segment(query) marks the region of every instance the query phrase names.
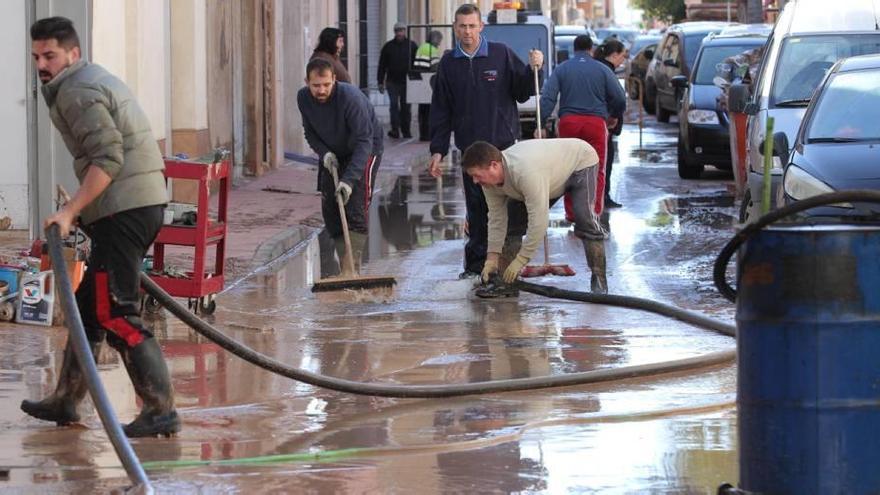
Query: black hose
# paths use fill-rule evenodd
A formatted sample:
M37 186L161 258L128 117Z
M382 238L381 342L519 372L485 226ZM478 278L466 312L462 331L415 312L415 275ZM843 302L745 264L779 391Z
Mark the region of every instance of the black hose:
M95 362L84 328L64 259L58 225L53 223L46 230L50 258L55 268L54 272L63 310L69 331L69 336L76 358L82 369L89 391L105 430L129 478L138 490L144 493L154 493L150 482L119 422L100 379Z
M736 302L737 291L729 285L726 279L727 267L731 258L738 248L765 227L787 216L816 207L846 202L863 202L880 203L880 192L873 190L851 190L829 193L811 197L782 207L762 216L754 223L748 225L739 232L723 247L714 264L713 277L715 285L721 294L731 302Z
M172 298L145 274L141 274L141 284L147 293L194 330L226 350L251 363L273 373L315 386L353 394L400 398L436 398L559 387L601 382L680 371L725 363L735 359L735 350L715 352L695 357L662 362L544 377L535 377L449 385L402 385L365 383L321 375L292 367L252 349L227 336L191 312ZM536 294L577 301L596 302L640 309L674 317L682 321L732 336L736 333L733 327L711 319L656 302L627 296L601 296L557 289L524 282L520 282L520 288Z

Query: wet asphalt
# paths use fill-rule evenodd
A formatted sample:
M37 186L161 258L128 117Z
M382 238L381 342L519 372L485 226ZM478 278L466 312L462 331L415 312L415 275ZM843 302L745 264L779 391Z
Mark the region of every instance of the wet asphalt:
M185 430L174 439L136 439L133 446L143 461L231 460L228 464L147 470L159 493L171 493L713 493L722 482L737 482L735 368L732 364L660 376L546 390L431 400L374 398L324 390L273 375L244 362L194 334L172 316L163 313L150 318L169 361ZM228 289L217 299L218 311L208 319L229 336L292 366L351 380L401 384L442 384L552 375L664 361L734 348L732 339L662 317L632 310L548 299L525 293L516 299L486 301L473 298L470 281L460 281L464 214L459 168L450 167L439 182L425 174L424 155L383 164L372 209L367 274L394 276L399 283L393 291L312 293L309 288L321 275L321 250L317 239ZM708 167L701 180L681 181L676 172L677 124L648 123L640 142L638 125L625 125L612 178L612 197L625 206L609 210L608 275L610 292L657 300L733 323L734 308L716 292L710 278L715 256L734 231L736 216L729 173ZM0 468L0 491L87 493L123 488L128 482L91 406L82 428L58 428L27 417L17 409L22 398L41 398L53 390L65 338L64 330L0 325ZM551 262L570 264L578 274L573 277L546 277L530 281L587 291L590 277L580 243L569 230L559 203L551 213ZM140 407L117 355L109 350L100 355L99 369L119 415L128 421ZM294 454L282 460L265 457Z

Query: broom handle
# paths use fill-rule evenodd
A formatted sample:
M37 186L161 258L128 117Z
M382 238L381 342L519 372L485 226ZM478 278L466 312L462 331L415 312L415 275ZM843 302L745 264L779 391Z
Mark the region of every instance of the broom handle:
M344 204L340 195L333 192L340 212L340 217L342 226L345 248L346 250L343 262L346 264L351 276L356 275L355 267L352 254L352 250L348 226ZM337 167L331 167L331 172L334 183L334 188L338 188L339 181Z
M538 131L538 139L542 139L543 135L543 130L541 126L540 91L539 75L537 65L533 69L536 100L536 127ZM544 241L544 264L545 266L549 265L549 241L545 232Z
M545 234L544 241L544 265L549 265L549 243L548 238Z

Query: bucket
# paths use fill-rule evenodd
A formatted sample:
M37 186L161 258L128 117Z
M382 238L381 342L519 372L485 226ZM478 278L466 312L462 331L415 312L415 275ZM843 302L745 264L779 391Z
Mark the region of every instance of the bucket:
M54 299L54 283L52 270L35 273L27 273L22 276L21 283L21 289L18 299L16 322L22 323L51 326L53 321Z
M839 225L774 227L763 230L742 247L738 268L737 328L740 488L751 493L880 493L880 392L880 262L880 228Z
M0 266L0 281L5 282L8 290L7 294L12 294L18 291L19 285L19 278L21 270L18 268L7 266Z

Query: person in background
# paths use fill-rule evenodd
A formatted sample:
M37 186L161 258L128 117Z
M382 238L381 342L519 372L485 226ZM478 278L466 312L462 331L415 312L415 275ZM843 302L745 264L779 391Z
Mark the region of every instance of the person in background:
M428 72L436 72L439 64L441 54L439 47L444 35L439 31L434 30L429 32L427 41L418 47L413 64L413 69L417 71ZM419 104L418 110L419 136L420 141L430 141L429 123L430 119L430 104ZM432 89L434 84L432 79L431 83Z
M320 158L321 166L318 173L319 189L322 195L322 212L326 230L334 241L336 252L341 263L346 252L339 208L336 200L337 194L342 198L350 231L351 248L355 269L359 272L362 255L366 247L368 230L368 213L373 190L373 185L380 162L383 149L382 129L376 118L374 109L366 95L358 88L348 83L336 81L333 72L334 64L322 58L315 58L309 62L306 68L306 87L301 88L297 95L297 102L302 118L306 140ZM337 169L339 182L334 184L331 169Z
M524 64L507 45L487 40L480 35L483 25L478 7L473 4L463 4L455 11L454 30L458 42L455 48L442 56L432 96L430 132L431 136L429 173L436 178L441 174L440 161L449 151L451 135L454 131L456 147L465 149L477 140L487 141L502 151L513 144L521 137L517 102L526 102L535 92L534 75L543 65L543 53L537 49L529 51L529 65ZM488 210L482 188L462 169L462 175L467 213L468 238L464 254L464 269L459 278L478 278L486 261ZM509 201L508 232L501 265L511 262L519 249L527 222L525 205L518 201ZM476 295L483 297L497 297L490 294L481 295L478 288Z
M336 80L340 82L351 83L351 78L346 68L341 59L341 54L345 44L345 34L341 29L330 27L323 29L319 35L318 45L314 50L310 60L317 58L321 58L330 62L333 66L336 76Z
M164 173L164 162L147 117L126 85L102 67L82 59L78 35L71 20L61 17L40 19L31 26L32 53L51 120L74 158L73 169L81 185L71 199L56 213L46 219L45 226L57 225L64 237L78 223L91 240L91 250L83 279L75 294L82 321L92 353L96 356L104 340L119 353L136 392L143 404L140 414L122 429L128 437L171 436L182 428L174 404L174 392L169 371L158 342L140 317L140 271L145 254L162 227L164 207L168 201ZM24 400L20 408L29 415L61 426L79 422L77 407L87 393L85 375L68 340L54 393L40 401Z
M604 195L604 204L610 208L617 208L623 206L610 197L610 191L611 177L615 152L614 136L618 136L622 133L623 115L625 111L625 103L623 108L617 108L608 116L608 133L606 151ZM595 58L604 64L614 73L616 69L626 61L627 53L625 45L615 37L608 39L597 48L594 54Z
M407 102L406 88L408 71L411 61L416 57L417 45L406 36L406 25L399 22L394 25L394 38L385 43L381 50L377 74L378 88L381 94L387 89L390 102L389 112L391 129L388 133L389 137L396 139L401 137L410 139L411 117L410 106Z

